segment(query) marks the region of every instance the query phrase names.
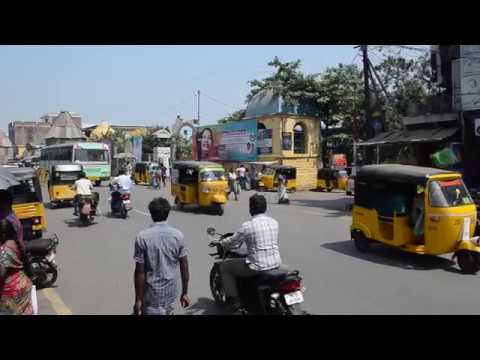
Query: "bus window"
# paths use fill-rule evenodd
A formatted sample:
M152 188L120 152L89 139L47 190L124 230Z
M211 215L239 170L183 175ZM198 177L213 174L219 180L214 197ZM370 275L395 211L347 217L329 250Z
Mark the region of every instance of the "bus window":
M108 152L107 150L97 149L76 149L75 152L75 159L73 160L84 162L108 162Z

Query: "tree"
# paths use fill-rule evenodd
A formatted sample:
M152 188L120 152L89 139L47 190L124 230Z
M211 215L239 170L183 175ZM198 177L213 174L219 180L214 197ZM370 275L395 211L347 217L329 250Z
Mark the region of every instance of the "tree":
M387 91L388 95L388 101L383 93L379 93L377 97L378 101L377 105L386 109L386 115L387 127L391 129L400 128L401 117L408 114L413 104L420 108L428 106L434 97L442 93L442 90L433 84L431 78L432 72L428 55L425 54L417 57L405 58L399 54L395 56L388 55L381 63L374 67Z
M359 113L361 109L363 101L363 82L361 73L356 65L346 65L340 64L336 67L330 67L317 77L317 94L316 101L319 107L320 116L327 128L336 125L342 120L344 127L351 128L352 117Z
M248 82L251 88L246 100L247 104L257 93L268 89L273 90L275 94L281 96L285 105L290 106L298 105L300 100L305 99L315 99L317 96L317 88L314 75L305 76L300 70L301 60L283 63L276 56L268 65L275 68L275 74L262 80L253 80Z
M244 118L246 114L246 110L244 109L243 109L235 112L217 121L220 124L224 124L230 122L236 121L240 121Z
M175 134L173 134L171 139L174 146L175 155L175 159L178 160L192 160L192 140L191 138L187 139L179 135Z

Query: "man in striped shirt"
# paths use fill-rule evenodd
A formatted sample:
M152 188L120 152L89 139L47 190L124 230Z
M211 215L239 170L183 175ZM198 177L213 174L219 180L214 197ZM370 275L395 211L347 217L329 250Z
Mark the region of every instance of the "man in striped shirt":
M222 281L230 310L235 311L239 309L242 305L239 298L235 277L249 277L258 275L260 272L278 268L281 264L281 259L278 244L278 236L279 226L277 221L265 214L267 207L265 196L255 194L250 199L250 212L252 219L244 223L238 231L230 238L224 239L222 245L227 249L239 248L245 241L248 252L248 256L244 259L235 258L224 261L221 265Z

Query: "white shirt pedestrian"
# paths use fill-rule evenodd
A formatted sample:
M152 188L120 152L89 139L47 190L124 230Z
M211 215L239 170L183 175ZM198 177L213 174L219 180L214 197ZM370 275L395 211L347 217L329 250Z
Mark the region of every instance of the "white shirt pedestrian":
M124 192L129 192L133 184L132 180L131 180L130 176L123 174L125 175L121 175L114 179L113 182L114 183L118 184L120 186L120 190Z

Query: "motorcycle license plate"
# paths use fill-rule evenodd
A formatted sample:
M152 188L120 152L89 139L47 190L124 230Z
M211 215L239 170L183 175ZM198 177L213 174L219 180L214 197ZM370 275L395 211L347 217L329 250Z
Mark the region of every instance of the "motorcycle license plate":
M303 295L301 291L297 291L292 293L286 294L285 293L284 298L287 305L291 305L299 303L302 303L304 300Z
M125 204L129 204L132 202L129 200L123 200L123 203Z

